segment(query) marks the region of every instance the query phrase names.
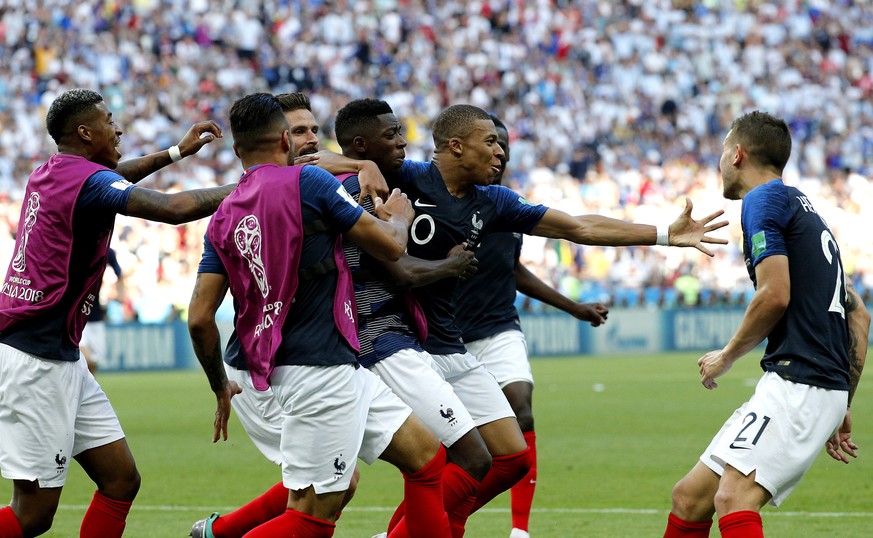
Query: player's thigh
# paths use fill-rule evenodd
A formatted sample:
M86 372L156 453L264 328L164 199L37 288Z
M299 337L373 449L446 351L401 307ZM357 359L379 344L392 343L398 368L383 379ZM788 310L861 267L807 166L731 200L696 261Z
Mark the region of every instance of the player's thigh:
M502 419L511 418L515 421L515 415L494 377L475 357L468 353L459 354L433 355L434 361L472 417L477 427Z
M83 361L70 362L41 359L0 343L0 470L4 478L29 482L37 481L40 488L58 488L64 485L73 454L76 437L76 418L82 393L84 375L91 377Z
M534 386L533 376L527 352L527 347L523 332L516 330L507 330L485 338L465 343L468 350L478 360L493 374L501 389L515 382L524 382Z
M377 363L370 368L402 401L404 401L445 446L450 447L460 438L475 427L472 417L449 383L445 381L438 372L429 353L406 349L390 356Z
M354 365L348 364L336 366L281 366L276 368L271 377L271 387L283 410L283 418L281 442L283 482L289 490L302 490L312 485L316 494L331 493L348 489L364 435L369 411L369 396Z
M263 391L256 389L253 385L249 371L237 369L225 363L225 369L228 379L237 383L244 390L231 399L232 406L242 426L260 452L269 460L281 466L282 459L280 447L283 421L282 409L271 388Z
M815 460L823 445L841 423L846 410L847 392L830 390L786 381L774 373L768 372L761 378L752 397L731 416L701 456L701 461L718 474L722 474L725 466L729 465L747 477L755 471L755 481L772 495L771 504L778 506L791 492Z

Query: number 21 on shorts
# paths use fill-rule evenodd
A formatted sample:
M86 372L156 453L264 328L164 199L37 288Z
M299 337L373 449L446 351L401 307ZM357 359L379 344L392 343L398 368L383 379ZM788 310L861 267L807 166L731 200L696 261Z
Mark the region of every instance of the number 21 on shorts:
M756 445L770 421L770 417L765 415L761 417L760 422L756 413L750 411L743 419L744 425L733 441L730 445L731 449L749 450L752 446ZM749 436L753 436L750 442Z

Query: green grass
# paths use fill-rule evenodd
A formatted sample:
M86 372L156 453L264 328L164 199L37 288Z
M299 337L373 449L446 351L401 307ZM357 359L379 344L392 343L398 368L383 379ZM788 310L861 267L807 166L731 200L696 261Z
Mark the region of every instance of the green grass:
M534 359L533 366L537 383L534 398L538 437L539 475L531 527L533 538L630 537L662 536L669 505L672 484L685 474L730 412L749 397L760 372L752 355L737 364L711 393L699 386L695 354L653 356ZM99 378L118 412L143 477L143 486L129 518L126 536L141 538L185 537L192 522L215 510L226 511L256 496L279 479L279 472L258 453L235 420L232 424L228 443L210 444L214 399L200 372L104 374ZM863 451L859 459L846 466L830 460L824 453L780 510L765 509L762 516L768 537L805 537L830 536L866 538L873 527L873 471L864 450L873 447L872 389L862 381L855 403L855 439ZM396 470L382 462L363 467L359 492L339 522L336 538L367 538L383 528L401 495L401 478ZM73 466L50 537L77 537L79 522L95 488L77 466ZM469 520L467 537L507 537L509 530L508 495L503 495ZM11 482L0 479L0 499L10 499ZM594 384L603 384L603 391L593 391Z

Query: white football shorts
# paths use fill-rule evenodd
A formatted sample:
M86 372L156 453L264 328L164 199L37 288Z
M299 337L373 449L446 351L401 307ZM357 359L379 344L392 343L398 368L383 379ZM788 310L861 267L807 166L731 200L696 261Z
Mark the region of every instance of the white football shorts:
M512 409L495 378L471 353L467 352L441 355L432 355L437 370L452 387L455 393L467 409L477 426L481 426L503 418L516 417Z
M255 388L251 380L251 375L249 371L235 368L225 363L224 364L228 380L234 381L242 388L243 392L232 397L231 403L237 417L254 444L267 459L281 466L282 462L281 447L281 439L283 419L282 408L274 394L272 388L262 391Z
M106 325L105 321L88 321L83 329L79 347L85 347L90 351L90 355L89 359L94 363L99 365L104 359L106 355Z
M528 356L526 341L522 332L514 329L510 329L485 338L464 343L468 350L477 359L493 374L501 389L512 383L523 382L534 385L533 376Z
M476 426L469 412L453 390L451 385L439 374L431 356L426 352L406 348L376 363L370 368L400 399L404 401L446 447L452 446L457 440Z
M747 476L755 470L755 481L773 495L769 503L776 508L787 498L813 463L826 442L841 425L847 409L848 392L828 389L787 381L774 372L766 372L759 381L752 398L733 413L701 456L700 461L721 476L727 464Z
M73 457L84 451L109 444L125 437L118 418L101 387L88 370L84 357L77 361L63 361L43 359L23 352L4 344L0 344L0 471L3 477L13 480L38 481L40 488L63 487Z
M283 411L281 446L283 481L286 488L293 490L303 489L312 485L318 494L347 490L358 458L369 464L373 463L385 450L398 430L411 414L411 410L374 374L366 369L349 364L337 366L278 366L272 373L270 382L273 392Z

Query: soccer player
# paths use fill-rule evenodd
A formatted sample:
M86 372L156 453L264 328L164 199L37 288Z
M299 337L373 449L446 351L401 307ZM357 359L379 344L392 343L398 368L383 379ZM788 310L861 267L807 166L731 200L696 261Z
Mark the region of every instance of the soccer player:
M509 538L529 538L528 526L536 482L536 439L532 406L533 377L527 354L527 348L515 304L516 290L562 310L596 327L606 322L608 309L600 303L577 303L565 297L543 282L519 262L522 239L521 234L509 232L496 232L484 236L476 248L476 255L479 261L477 273L458 286L456 318L467 350L493 374L512 408L531 454L531 467L529 472L511 488L512 529ZM501 120L492 114L491 118L496 127L497 143L504 152L499 171L491 184L501 185L510 155L508 130Z
M378 197L374 202L382 221L365 213L333 176L314 166L287 166L293 159L288 123L275 96L254 93L235 102L229 114L235 150L246 170L237 188L211 220L192 302L216 306L230 287L237 309L236 332L256 390L271 388L282 409L281 443L283 483L289 490L288 511L248 532L249 537L286 535L333 536L336 517L358 457L369 463L379 457L397 466L404 474L405 498L415 509L408 520L418 536L449 537L448 519L442 505L441 476L446 454L432 434L373 373L358 367L353 288L337 235L344 232L381 259L397 259L403 253L412 212L406 197L395 190L384 204ZM199 308L189 326L194 347L218 401L213 431L226 439L230 400L241 389L226 377L213 308Z
M485 111L470 105L453 105L442 111L436 119L432 130L436 152L431 163L403 163L401 187L414 202L416 216L409 231L408 254L423 259L442 259L456 244L467 243L473 249L486 234L495 231L509 231L569 240L584 244L620 246L656 244L693 247L711 256L704 243L725 244L726 240L710 237L708 233L727 225L726 221L710 223L723 213L717 212L698 221L691 218L692 203L687 199L685 209L673 224L656 226L636 224L597 215L572 216L557 210L531 204L505 186L489 185L500 171L504 154L493 121ZM476 419L475 404L493 406L493 415L477 419L488 423L479 429L494 458L491 469L479 486L476 496L450 514L454 521L464 520L471 511L512 486L528 472L531 466L528 448L513 412L495 380L465 347L461 331L455 322L457 279L443 279L413 291L427 318L428 334L424 347L433 357L445 379L472 378L471 372L482 371L485 375L474 377L482 384L452 387Z
M100 362L105 358L106 346L105 311L103 306L100 302L100 283L98 286L93 307L83 330L79 346L90 372L96 375ZM110 248L108 252L107 266L112 269L116 277L116 288L119 299L124 291L124 277L114 249Z
M358 333L361 346L359 362L379 376L435 434L446 448L450 462L444 472L444 504L447 510L452 510L472 495L491 466L491 456L471 414L448 382L441 377L430 355L423 350L421 342L425 337L426 324L407 287L424 285L445 278L466 278L476 270L474 254L458 244L441 260L422 260L405 256L396 262L382 262L368 255L352 241L346 239L344 248L355 282L355 295L358 314ZM406 142L401 132L402 127L390 106L384 100L360 99L351 102L337 112L335 133L346 157L373 160L391 185L399 179L397 175L404 163ZM406 522L402 521L404 507L389 526L392 536L409 536ZM360 191L357 175L341 176L348 192L359 202ZM371 202L360 201L368 213L375 211Z
M255 390L235 330L229 338L224 366L228 379L241 387L242 392L231 399L231 405L249 437L266 458L281 467L281 436L283 419L280 404L275 398L271 389ZM304 93L295 92L275 95L289 124L289 134L292 144L295 164L317 164L323 167L327 165L335 172L357 172L375 164L356 161L331 154L324 159L312 158L318 151L320 127L312 113L309 99ZM207 518L195 522L189 534L194 538L238 538L259 525L284 513L287 507L288 491L280 481L262 494L238 509L223 515L215 511ZM203 303L201 295L189 305L189 313L193 308L195 315L188 318L195 321L202 315L213 316L220 304ZM376 172L366 176L376 183L369 185L370 192L387 192L385 181L376 167ZM350 501L356 489L360 470L356 467L340 509Z
M718 525L723 537L762 537L763 531L759 510L768 502L777 508L788 496L812 464L823 444L834 459L848 463L847 455L855 458L857 446L851 441L851 415L849 409L866 357L870 316L844 272L839 248L831 231L804 193L783 183L782 173L791 151L791 137L786 122L758 110L735 119L724 141L720 164L725 199L742 200L743 249L748 271L756 291L736 332L724 348L707 353L697 361L703 387L716 389L715 379L727 373L732 364L768 339L761 365L764 372L751 398L729 417L690 472L674 486L665 537L708 537L713 515L719 513Z
M193 153L222 134L220 128L210 120L193 125L176 147L119 164L122 131L99 93L82 88L62 92L52 103L46 117L46 129L56 143L58 152L31 174L26 187L13 257L0 293L0 468L3 476L14 481L11 505L0 509L0 538L41 535L51 527L72 458L76 460L98 487L82 522L80 536L87 538L121 537L128 512L140 485L140 476L115 412L82 358L78 344L105 268L116 213L176 224L209 216L234 186L227 186L167 194L133 185L147 175Z

